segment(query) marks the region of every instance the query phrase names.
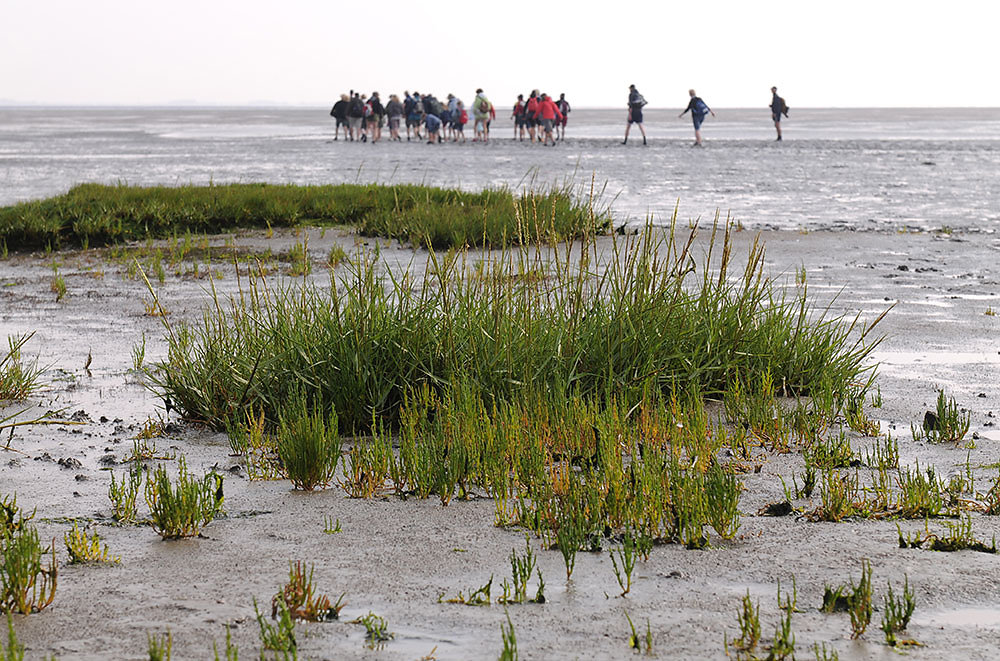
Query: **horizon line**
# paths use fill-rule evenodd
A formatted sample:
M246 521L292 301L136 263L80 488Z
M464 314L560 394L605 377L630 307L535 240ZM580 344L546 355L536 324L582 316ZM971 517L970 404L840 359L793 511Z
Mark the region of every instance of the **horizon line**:
M47 108L70 109L161 108L222 108L319 109L325 108L330 104L321 102L299 103L285 103L276 101L236 103L210 102L170 102L144 103L71 103L45 102L28 102L0 99L0 108ZM814 105L798 105L795 109L812 110L910 110L916 109L939 110L1000 110L1000 106L982 105L955 106L951 105L885 105L863 106L841 105L822 106ZM573 108L577 110L625 110L625 106L592 106L582 105ZM768 109L766 105L756 106L715 106L716 108L730 110L749 110ZM682 106L657 106L649 105L646 110L672 110Z

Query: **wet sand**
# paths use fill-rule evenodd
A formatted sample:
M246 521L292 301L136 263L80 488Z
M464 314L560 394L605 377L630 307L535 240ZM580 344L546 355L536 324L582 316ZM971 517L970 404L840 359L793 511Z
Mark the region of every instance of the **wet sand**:
M334 598L345 591L347 604L339 622L298 625L301 659L417 659L432 652L437 659L493 659L500 654L504 606L471 607L437 602L483 585L493 574L495 587L510 574L509 554L524 547L524 533L493 527L493 503L483 498L441 506L438 500L348 499L340 488L309 494L293 492L288 481L250 482L223 435L182 423L156 442L157 450L182 453L195 474L215 467L225 475L226 515L210 524L199 539L165 542L147 526L110 526L109 475L100 462L107 454L123 460L144 420L164 414L162 402L145 389L132 368L132 347L146 337L146 361L164 357L161 321L144 313L145 287L92 252L10 257L0 263L0 335L37 331L24 352L46 366L46 388L26 403L35 412L62 409L87 423L19 429L0 457L0 493L17 493L19 505L36 511L41 538L56 539L61 568L55 602L42 613L14 619L29 659L54 654L60 659L146 659L147 635L172 631L174 658L211 658L211 640L224 641L227 621L243 657L256 656L259 645L252 600L264 610L287 577L289 559L314 563L316 588ZM897 658L879 631L880 609L862 639L852 642L847 614L819 614L823 587L859 579L862 559L871 560L877 610L889 579L898 590L907 574L918 604L906 636L926 645L907 653L914 658L993 659L1000 655L1000 606L996 597L1000 557L971 551L946 553L898 548L895 521L849 521L836 524L754 516L762 505L782 498L781 481L804 469L801 455L771 456L758 474L743 475L742 526L736 541L693 552L676 545L656 546L647 562L638 561L632 592L621 598L608 554L580 553L569 583L558 550L538 552L548 603L509 606L522 659L624 658L629 655L627 612L642 634L648 620L657 658L724 658L723 639L738 637L737 608L747 589L759 602L765 642L777 626L776 583L797 585L799 610L792 618L798 658L811 658L815 641L837 648L841 659ZM1000 444L1000 318L985 313L1000 309L1000 240L984 235L765 232L768 273L794 289L797 270L804 266L811 300L869 323L893 305L878 329L887 336L877 351L884 407L872 413L899 441L901 465L935 465L942 476L998 461ZM909 431L933 405L939 387L971 411L975 448L914 442ZM68 565L62 537L71 519L91 520L121 565ZM208 280L168 276L157 289L172 324L197 319L208 298ZM347 621L372 611L384 617L396 637L377 652L365 647L363 627ZM308 246L319 261L337 241L350 250L357 240L348 233L312 231ZM290 235L237 237L236 243L282 249L298 240ZM1000 518L973 515L975 535L987 541L1000 530ZM382 255L403 264L422 261L421 253L388 245ZM58 304L50 286L55 258L66 281L67 296ZM236 289L232 267L217 262L219 292ZM977 488L987 490L998 470L977 469ZM324 516L339 519L343 532L324 535ZM735 254L744 255L752 233L741 232ZM872 441L852 436L852 445L860 454ZM903 532L922 530L924 522L903 521ZM328 274L318 266L311 280L325 283ZM18 409L16 404L0 409L0 418ZM76 459L81 465L65 467L58 460Z

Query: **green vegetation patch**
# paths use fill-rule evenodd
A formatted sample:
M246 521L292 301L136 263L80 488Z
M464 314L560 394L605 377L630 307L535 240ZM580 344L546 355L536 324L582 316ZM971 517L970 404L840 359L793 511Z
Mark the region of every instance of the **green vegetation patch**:
M755 244L743 272L730 275L730 237L712 239L723 248L698 268L691 255L693 237L678 242L672 230L661 234L651 228L642 235L601 245L586 238L580 246L525 246L488 253L476 262L464 253L430 254L423 274L392 272L371 253L362 253L340 268L328 288L250 280L249 291L207 308L202 324L167 327L168 359L148 369L154 388L188 418L203 421L222 431L245 420L247 408L263 415L269 425L277 424L287 403L301 390L309 405L323 411L336 410L341 432L368 431L374 417L396 427L404 400L425 387L443 395L459 386L469 388L488 405L516 401L531 391L558 400L608 401L611 397L636 402L650 394L669 398L675 392L720 398L739 382L745 391L807 395L817 391L845 392L869 381L872 369L863 364L875 342L866 341L867 330L811 309L801 292L789 300L763 274L763 249Z
M501 245L529 242L541 235L564 239L592 230L607 231L611 225L610 213L576 201L567 189L516 195L506 188L475 193L417 185L365 185L351 184L316 186L253 184L165 187L82 184L59 196L0 208L0 242L12 251L51 247L94 246L196 233L218 233L239 228L292 227L307 224L356 226L363 235L392 237L410 243L435 247Z

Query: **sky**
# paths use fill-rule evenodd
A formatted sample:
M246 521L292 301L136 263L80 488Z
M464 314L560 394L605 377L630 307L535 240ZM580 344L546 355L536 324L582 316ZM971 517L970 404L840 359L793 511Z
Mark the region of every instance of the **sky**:
M768 105L773 84L792 107L1000 107L996 36L1000 3L986 1L808 0L763 3L744 0L596 2L588 0L424 3L417 0L365 2L334 0L171 0L2 0L3 37L0 41L0 104L33 103L52 105L329 105L347 89L400 93L406 89L470 99L479 86L499 105L535 88L553 94L564 93L575 107L624 107L629 84L635 84L652 107L684 107L692 87L714 107L752 107Z

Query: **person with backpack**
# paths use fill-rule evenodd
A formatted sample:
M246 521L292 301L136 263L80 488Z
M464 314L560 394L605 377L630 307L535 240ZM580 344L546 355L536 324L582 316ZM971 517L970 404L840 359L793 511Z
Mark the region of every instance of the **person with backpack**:
M416 139L419 140L421 139L420 127L423 119L424 111L423 101L421 95L416 90L413 94L413 103L407 115L408 140L409 142L409 129L412 123Z
M403 104L395 93L388 98L390 99L385 108L386 114L388 118L388 124L390 132L390 141L401 141L399 130L403 113Z
M525 126L527 127L531 142L534 143L536 135L536 127L538 124L538 100L539 91L536 89L531 92L527 101L525 104L524 119Z
M525 116L525 106L523 98L523 94L519 94L516 102L513 107L511 117L514 121L514 139L518 139L520 135L520 141L523 141L525 133L524 114Z
M329 114L336 119L335 135L334 140L338 139L341 127L343 127L344 131L345 139L350 139L348 123L347 112L350 99L346 94L341 94L340 99L333 106Z
M453 139L454 142L460 142L464 143L466 140L464 133L464 126L468 121L468 114L462 101L458 99L455 112Z
M646 136L643 125L643 108L647 103L643 96L639 92L633 83L629 86L628 109L628 121L624 139L622 145L627 144L628 137L632 124L638 124L643 137L643 145L647 144Z
M374 143L380 139L384 112L384 108L380 100L379 94L376 90L371 96L365 106L364 114L368 129L368 133L371 137L371 142Z
M558 139L562 142L565 138L565 130L568 120L568 115L571 110L570 105L565 99L565 94L561 93L556 105L562 115L562 119L558 122L557 127Z
M490 117L491 103L484 93L481 87L476 89L476 96L473 103L474 128L475 134L474 142L482 140L485 143L488 139L487 124Z
M782 141L781 118L783 114L787 119L788 113L788 107L784 99L777 94L777 86L771 87L772 97L770 106L772 117L777 133L776 141Z
M364 104L361 100L359 93L355 92L349 103L347 111L348 123L352 141L360 139L361 128L364 117Z
M710 108L701 98L697 96L694 89L689 89L690 100L688 105L685 109L678 117L681 117L689 111L691 112L695 133L695 142L693 146L702 146L702 141L700 128L707 114L711 114L714 118L715 114Z
M543 132L544 132L543 142L543 146L547 145L550 139L552 146L556 146L556 140L553 134L553 127L555 123L561 121L563 116L557 106L547 95L543 93L540 98L538 114L540 118Z

